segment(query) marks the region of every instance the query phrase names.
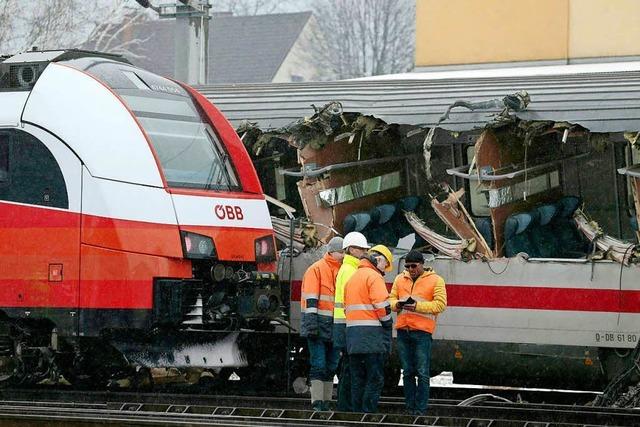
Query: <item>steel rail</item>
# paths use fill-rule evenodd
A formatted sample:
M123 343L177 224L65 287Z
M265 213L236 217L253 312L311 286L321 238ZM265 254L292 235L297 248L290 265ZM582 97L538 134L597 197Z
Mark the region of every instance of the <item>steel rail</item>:
M432 401L427 416L418 417L401 414L403 406L401 399L384 399L380 406L381 414L363 414L332 412L315 412L309 409L308 399L298 398L274 398L231 396L163 395L144 393L79 393L59 392L57 401L42 402L43 395L34 390L34 400L24 399L25 393L17 400L2 396L5 400L0 402L0 420L41 419L95 420L150 425L172 424L179 425L331 425L434 425L495 426L499 425L520 426L553 426L640 425L640 410L561 405L509 403L501 402L477 402L477 406L459 406L459 402L443 401Z

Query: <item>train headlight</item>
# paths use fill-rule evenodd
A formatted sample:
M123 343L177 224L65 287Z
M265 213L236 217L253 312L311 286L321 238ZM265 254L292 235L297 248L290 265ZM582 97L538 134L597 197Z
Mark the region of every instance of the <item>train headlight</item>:
M217 257L216 249L213 241L211 237L185 231L180 231L184 257L188 259L208 259Z
M266 263L275 261L276 259L275 243L272 235L268 235L255 240L255 258L257 263Z

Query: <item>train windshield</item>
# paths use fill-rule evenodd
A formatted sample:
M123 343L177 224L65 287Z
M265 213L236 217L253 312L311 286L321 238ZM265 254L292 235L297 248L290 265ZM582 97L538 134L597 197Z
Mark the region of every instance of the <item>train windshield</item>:
M221 190L240 190L239 180L224 146L215 132L203 118L187 92L178 84L170 80L123 63L103 59L89 58L79 58L65 62L93 75L106 84L122 98L136 117L148 136L156 153L166 180L169 187Z
M123 98L135 114L153 144L168 184L173 187L179 187L224 190L239 189L238 180L228 157L218 137L208 124L204 123L198 111L189 98L161 94L121 93L130 91L120 91Z

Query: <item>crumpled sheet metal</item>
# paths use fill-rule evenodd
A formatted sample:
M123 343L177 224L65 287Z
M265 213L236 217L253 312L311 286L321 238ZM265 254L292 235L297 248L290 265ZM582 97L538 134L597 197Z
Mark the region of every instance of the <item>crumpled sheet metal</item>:
M582 210L578 209L574 215L574 221L578 228L589 241L594 243L599 250L603 252L605 257L628 266L632 262L638 262L640 259L640 248L638 244L622 241L606 234L603 231L597 223L588 219Z
M431 245L444 255L446 255L458 260L462 260L462 255L465 248L469 246L469 242L459 239L450 239L441 235L430 228L413 212L404 212L405 217L415 232Z

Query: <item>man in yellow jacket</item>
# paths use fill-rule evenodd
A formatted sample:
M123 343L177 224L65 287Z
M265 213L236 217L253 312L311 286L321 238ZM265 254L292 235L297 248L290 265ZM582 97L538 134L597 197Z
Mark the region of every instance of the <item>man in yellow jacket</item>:
M384 383L384 364L391 348L392 322L388 291L384 279L384 273L392 271L393 257L389 249L382 245L376 245L369 251L368 256L360 260L357 271L348 282L345 289L346 339L351 375L351 392L353 412L377 412L378 402Z
M310 266L303 276L301 293L301 326L300 335L307 338L308 348L310 356L310 368L309 377L311 385L311 399L313 409L319 411L328 410L328 403L331 399L333 387L333 378L338 364L339 356L338 350L333 346L332 337L335 288L335 280L343 258L342 245L343 239L339 237L333 237L326 246L327 252L321 259Z
M335 296L335 303L333 325L333 346L341 352L340 367L337 401L337 410L344 412L352 411L351 396L351 386L349 362L346 350L346 317L344 307L344 298L345 286L347 282L356 272L360 259L366 256L369 245L365 236L358 232L350 232L343 238L343 248L345 252L344 258L336 279Z
M415 415L422 415L426 412L429 398L430 364L432 336L436 327L437 316L447 308L447 298L444 280L429 268L425 270L423 254L412 249L405 258L405 270L395 278L389 299L392 310L398 312L396 324L398 351L403 371L403 386L406 409Z

